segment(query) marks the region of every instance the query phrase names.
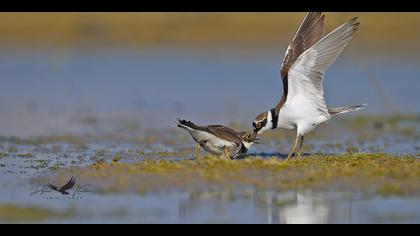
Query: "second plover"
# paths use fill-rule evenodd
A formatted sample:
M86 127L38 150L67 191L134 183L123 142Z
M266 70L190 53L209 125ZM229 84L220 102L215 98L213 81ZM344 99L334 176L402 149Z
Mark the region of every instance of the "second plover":
M241 155L245 154L249 149L251 145L255 143L255 139L253 139L252 134L248 132L237 132L230 128L223 126L219 125L199 126L189 121L183 120L178 119L177 126L186 130L190 133L193 138L197 143L197 156L200 160L201 146L208 152L215 155L221 155L223 154L232 159L234 159Z

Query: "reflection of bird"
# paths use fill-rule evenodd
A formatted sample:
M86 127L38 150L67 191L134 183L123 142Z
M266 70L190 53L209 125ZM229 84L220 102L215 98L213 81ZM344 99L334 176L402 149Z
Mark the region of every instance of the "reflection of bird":
M201 146L208 152L217 155L222 155L223 153L228 157L233 159L241 155L246 153L251 146L256 141L252 137L251 133L247 132L237 132L227 127L219 125L198 126L193 123L189 121L183 120L178 119L177 126L186 130L187 130L198 144L197 149L198 154L198 159L200 159L200 150Z
M74 186L76 182L74 177L72 177L68 183L67 183L59 189L55 186L49 183L48 182L48 187L55 191L62 193L63 195L67 195L70 193L66 191L69 190L74 187Z
M291 224L325 224L331 222L331 215L333 215L333 210L337 208L331 207L327 200L329 200L326 193L317 193L310 191L303 191L305 192L298 191L296 194L296 198L295 202L285 205L279 209L279 218L282 221L278 223Z
M324 15L318 12L316 13L308 13L301 24L295 36L287 50L281 69L281 74L284 93L279 103L271 110L260 114L256 117L253 123L254 131L254 137L270 129L280 128L297 131L296 139L288 157L288 160L294 152L299 142L297 157L301 155L301 148L303 143L304 135L310 132L317 126L324 123L333 117L345 113L362 109L366 105L349 106L334 108L327 107L324 97L323 87L322 83L325 72L349 43L358 27L359 24L356 17L342 25L326 36L322 37L324 30Z

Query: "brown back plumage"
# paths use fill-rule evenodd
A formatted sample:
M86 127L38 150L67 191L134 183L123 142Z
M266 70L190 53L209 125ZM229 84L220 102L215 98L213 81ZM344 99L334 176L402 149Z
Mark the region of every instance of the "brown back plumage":
M203 126L202 128L206 129L207 131L220 138L228 141L233 142L237 145L240 145L242 141L241 137L239 136L237 132L230 128L224 126L218 125L211 125L209 126Z
M190 121L189 121L178 119L178 126L182 125L187 126L193 129L205 132L207 132L214 135L219 138L235 143L237 145L241 145L242 140L238 133L232 129L221 125L219 125L199 126Z

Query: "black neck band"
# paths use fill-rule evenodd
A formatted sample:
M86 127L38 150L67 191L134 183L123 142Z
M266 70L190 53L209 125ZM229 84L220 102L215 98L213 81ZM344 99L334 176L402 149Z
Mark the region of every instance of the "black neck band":
M278 128L277 127L277 125L279 116L276 112L274 108L269 112L271 112L272 120L272 129Z

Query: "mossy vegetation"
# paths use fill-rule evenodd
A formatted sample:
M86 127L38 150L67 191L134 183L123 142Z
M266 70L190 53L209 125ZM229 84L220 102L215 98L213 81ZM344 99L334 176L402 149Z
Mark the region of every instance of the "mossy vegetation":
M46 220L55 218L54 219L66 217L69 213L59 213L49 210L41 208L35 207L24 207L11 204L4 204L0 206L0 222L14 223L37 222Z
M115 163L116 163L122 160L123 156L123 154L121 153L116 153L113 157L112 162Z
M275 190L279 191L300 188L349 188L382 195L397 194L401 195L408 194L418 194L420 190L420 159L409 156L392 156L385 154L349 154L345 155L311 155L304 158L287 161L276 157L268 158L257 157L234 161L227 159L212 157L206 157L202 161L192 160L174 161L150 159L134 164L100 162L85 168L75 168L61 171L75 173L82 178L92 179L99 183L103 183L102 191L123 191L134 190L138 192L161 191L174 189L195 190L199 188L234 188L242 186L253 187L266 190Z
M89 46L112 45L116 43L131 47L152 48L164 45L180 46L214 47L242 45L256 45L260 47L277 48L280 43L286 45L305 13L300 13L106 13L12 13L0 15L0 33L9 36L1 41L12 42L21 46L52 46L69 47L82 44ZM388 46L403 39L406 45L416 46L416 39L420 33L411 29L416 27L420 21L418 13L338 13L328 12L326 16L326 26L328 32L354 16L358 16L363 26L357 36L360 40L353 42L352 48L369 49L387 48L383 51L388 51L394 48ZM388 19L398 19L398 21L392 21Z
M20 157L25 157L29 158L33 156L31 153L19 153L15 156Z

